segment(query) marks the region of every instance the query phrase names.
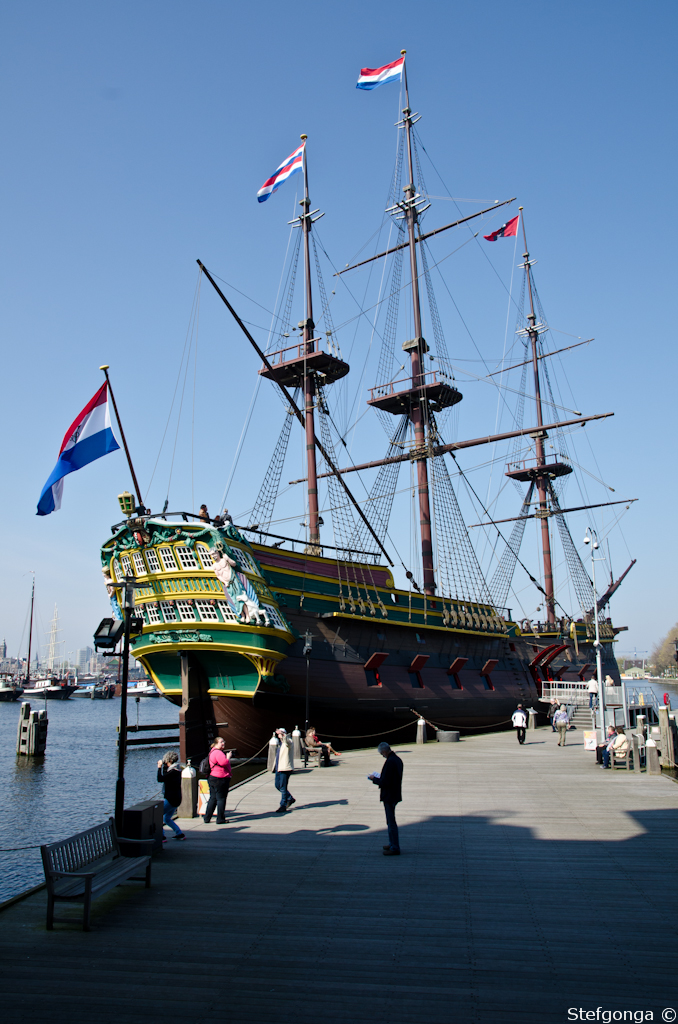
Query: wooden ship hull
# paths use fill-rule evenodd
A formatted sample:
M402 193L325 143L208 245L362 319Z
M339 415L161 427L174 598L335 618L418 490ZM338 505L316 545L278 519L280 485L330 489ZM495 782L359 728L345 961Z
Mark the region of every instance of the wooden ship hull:
M347 747L369 746L385 738L412 740L419 715L436 727L472 730L506 726L518 702L543 712L539 701L542 679L587 680L594 671L591 626L577 623L578 645L558 631L522 634L518 625L499 616L490 605L427 598L394 587L389 568L365 563L351 566L351 585L347 587L345 568L334 559L249 542L235 527L218 528L189 523L174 527L159 519L145 521L143 533L124 523L102 549L103 564L115 584L133 567L142 586L137 592L137 610L144 618L143 632L134 639L133 651L163 695L181 708L181 758L198 762L218 734L243 757L259 754L276 727L304 727L308 686L309 718L321 735ZM257 593L260 607L270 623L239 621L231 610L224 587L210 567L209 551L219 544L228 547ZM610 643L606 643L605 670L617 678Z

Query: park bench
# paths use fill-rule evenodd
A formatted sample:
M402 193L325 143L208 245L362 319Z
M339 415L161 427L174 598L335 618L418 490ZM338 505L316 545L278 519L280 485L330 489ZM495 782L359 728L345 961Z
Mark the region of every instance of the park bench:
M325 754L325 750L322 746L314 747L307 747L304 737L300 737L301 752L304 762L304 767L307 767L309 760L314 759L317 763L318 767L326 766L330 764L329 755Z
M612 750L610 762L612 768L622 767L629 771L632 769L632 758L634 753L630 738L629 739L629 744L626 750L622 751L618 751Z
M70 923L69 919L54 918L54 902L74 902L83 904L83 931L90 931L90 912L92 900L127 880L145 881L147 889L151 883L151 852L154 840L118 839L114 820L111 816L108 821L62 841L40 847L48 895L46 928L52 931L54 922ZM143 855L137 856L124 856L119 843L135 845Z

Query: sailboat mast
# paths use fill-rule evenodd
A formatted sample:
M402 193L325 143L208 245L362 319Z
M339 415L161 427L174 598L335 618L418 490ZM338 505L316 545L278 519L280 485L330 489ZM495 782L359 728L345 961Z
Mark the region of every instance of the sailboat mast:
M315 392L315 382L313 373L305 367L303 383L304 399L306 447L307 452L309 553L319 554L320 550L318 490L314 416ZM308 178L307 149L304 145L303 161L304 179L304 197L300 204L304 210L301 219L303 234L305 281L305 318L303 324L303 349L306 356L313 354L315 327L313 315L310 254L310 239L311 223ZM304 133L300 138L306 143L307 137Z
M414 183L412 140L412 120L405 60L403 66L403 77L406 105L403 111L406 134L409 181L405 188L406 198L404 204L409 242L413 313L413 321L415 336L409 347L413 392L425 384L423 365L425 343L422 336L420 299L416 247L415 229L418 219L415 201L416 191ZM423 588L426 595L435 595L435 590L429 486L427 461L424 457L416 462L423 577ZM421 452L426 443L425 403L414 399L411 404L409 416L413 429L416 450ZM401 54L405 57L406 51L402 49Z
M33 626L34 606L35 584L35 573L33 573L33 577L30 612L29 635L27 667L25 681L26 685L28 685L30 681L30 667L31 663L32 641Z
M543 417L537 342L538 338L531 272L531 264L527 244L523 208L520 206L524 244L524 264L527 280L530 309L527 332L531 346L531 355L533 370L537 420L540 431L535 436L536 460L537 471L535 475L539 498L539 510L537 515L541 522L542 551L547 622L551 624L555 624L555 601L551 546L548 522L549 511L547 502L548 482L544 444Z

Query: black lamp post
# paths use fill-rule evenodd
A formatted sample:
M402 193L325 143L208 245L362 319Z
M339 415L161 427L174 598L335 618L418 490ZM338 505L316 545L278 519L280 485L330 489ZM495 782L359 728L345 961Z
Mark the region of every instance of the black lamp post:
M310 655L312 648L312 635L309 629L304 636L305 642L303 649L303 653L306 657L306 691L305 714L305 731L308 732L309 724L310 692L310 680L309 676L310 670Z
M133 616L134 608L134 588L144 584L138 584L134 576L126 576L124 581L123 620L108 618L102 620L94 635L95 650L104 649L104 655L115 656L115 648L122 636L123 642L122 688L119 735L118 766L115 795L115 822L118 835L122 835L124 804L125 782L124 774L127 732L127 711L128 665L131 635L140 633L143 628L143 618Z

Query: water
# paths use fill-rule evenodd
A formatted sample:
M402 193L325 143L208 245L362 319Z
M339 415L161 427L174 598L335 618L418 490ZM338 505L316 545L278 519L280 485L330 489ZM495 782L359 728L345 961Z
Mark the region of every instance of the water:
M0 767L3 784L0 788L0 902L44 880L39 848L11 852L7 850L59 840L102 822L114 813L115 785L117 774L117 728L120 712L120 699L97 701L79 698L66 701L46 701L49 723L46 755L30 758L16 756L16 738L20 701L0 704ZM133 747L128 749L126 764L126 806L159 796L161 791L156 779L157 761L166 750L176 747ZM165 700L141 698L138 706L140 724L177 722L179 709ZM128 709L130 725L136 722L137 704L130 699ZM45 702L34 698L31 702L32 709L44 708Z

